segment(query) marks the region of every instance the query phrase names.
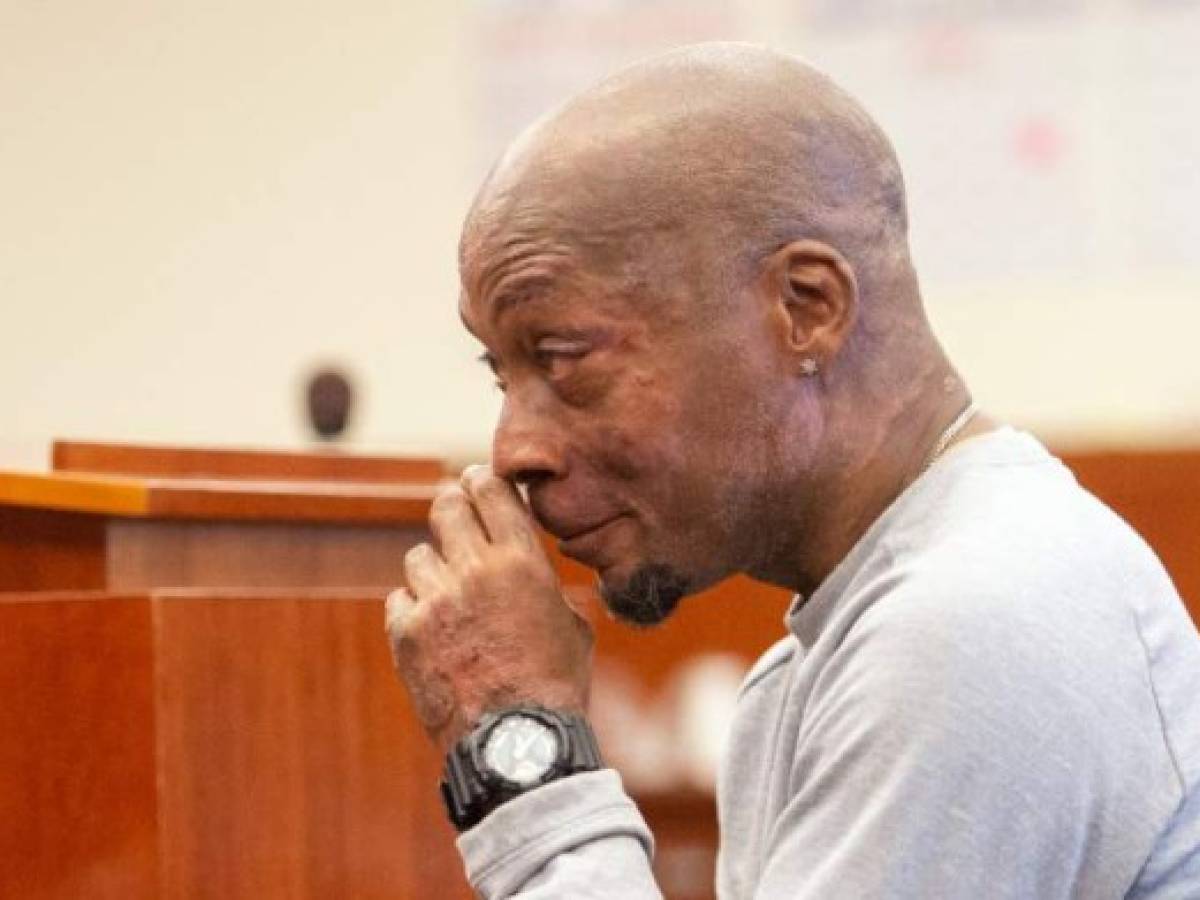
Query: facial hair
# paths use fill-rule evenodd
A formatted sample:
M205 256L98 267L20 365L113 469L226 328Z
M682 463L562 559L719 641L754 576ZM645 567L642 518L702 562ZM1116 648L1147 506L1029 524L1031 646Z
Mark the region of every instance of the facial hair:
M625 584L614 587L601 584L600 591L603 600L610 611L619 619L636 626L647 627L659 624L670 616L683 597L690 593L690 584L686 576L666 564L652 563L638 568Z

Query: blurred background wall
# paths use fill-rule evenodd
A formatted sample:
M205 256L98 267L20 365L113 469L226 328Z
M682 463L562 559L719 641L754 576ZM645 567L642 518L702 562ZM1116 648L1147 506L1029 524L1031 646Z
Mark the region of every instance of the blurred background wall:
M296 2L211 0L207 2L0 0L0 462L39 462L50 437L286 446L305 442L300 396L306 374L331 363L351 372L361 393L350 438L366 448L484 457L498 400L457 320L455 254L458 226L477 184L503 143L535 115L623 62L684 42L728 37L764 42L818 63L861 98L893 137L909 182L913 244L931 315L984 406L1060 445L1200 442L1200 365L1194 343L1200 328L1200 125L1200 3L1195 0L741 0L489 0Z

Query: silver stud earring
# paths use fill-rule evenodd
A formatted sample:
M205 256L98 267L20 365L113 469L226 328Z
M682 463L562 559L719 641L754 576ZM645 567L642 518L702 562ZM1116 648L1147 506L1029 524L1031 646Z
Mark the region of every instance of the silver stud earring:
M801 371L804 376L812 377L818 372L819 367L817 361L813 358L805 358L801 363Z

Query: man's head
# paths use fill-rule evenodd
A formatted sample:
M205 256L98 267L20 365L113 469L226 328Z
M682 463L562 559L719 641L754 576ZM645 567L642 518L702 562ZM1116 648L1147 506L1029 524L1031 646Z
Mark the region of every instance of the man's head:
M635 66L596 86L526 132L500 161L481 190L464 227L461 249L462 319L485 346L506 398L495 436L493 464L498 474L527 484L533 512L569 554L598 569L604 598L618 615L642 623L659 621L685 596L738 571L784 580L787 565L802 566L823 502L882 445L888 427L942 361L925 322L907 249L904 192L896 157L881 132L855 102L822 75L793 59L750 46L720 44L686 48Z

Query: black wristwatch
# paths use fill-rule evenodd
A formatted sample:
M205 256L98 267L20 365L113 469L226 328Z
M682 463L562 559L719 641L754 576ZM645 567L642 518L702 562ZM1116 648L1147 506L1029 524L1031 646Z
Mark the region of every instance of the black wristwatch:
M508 708L485 715L473 731L457 742L447 755L441 790L451 821L460 832L471 828L504 802L547 783L572 774L601 769L602 763L595 737L586 719L581 715L529 705Z

